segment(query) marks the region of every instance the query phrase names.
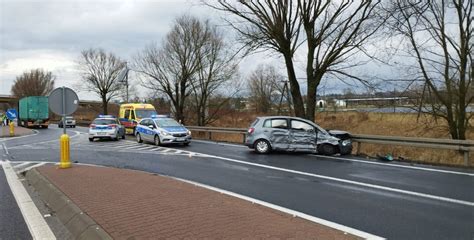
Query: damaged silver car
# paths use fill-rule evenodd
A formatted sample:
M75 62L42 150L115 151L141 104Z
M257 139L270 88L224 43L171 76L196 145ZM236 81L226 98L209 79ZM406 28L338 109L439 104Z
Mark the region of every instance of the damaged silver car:
M327 131L310 121L301 118L284 116L270 116L268 117L258 117L252 124L249 129L245 143L245 145L259 153L267 153L274 150L301 152L310 152L328 155L333 155L339 153L342 155L350 154L352 150L352 144L349 133L342 131L333 130Z

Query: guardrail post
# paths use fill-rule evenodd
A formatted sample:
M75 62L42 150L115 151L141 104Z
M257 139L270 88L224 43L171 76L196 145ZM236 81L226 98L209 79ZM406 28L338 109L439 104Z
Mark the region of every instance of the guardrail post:
M243 138L243 144L245 144L246 138L246 134L244 133L242 134Z
M209 131L208 134L208 139L211 140L212 140L212 132Z
M464 151L464 164L465 166L469 166L469 151Z
M356 155L359 155L360 153L360 151L362 143L361 142L357 142L357 148Z

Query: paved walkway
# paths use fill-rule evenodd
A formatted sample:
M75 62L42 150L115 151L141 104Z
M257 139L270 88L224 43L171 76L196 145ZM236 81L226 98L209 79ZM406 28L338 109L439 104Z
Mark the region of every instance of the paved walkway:
M223 194L170 178L144 172L104 167L80 166L76 165L71 169L59 170L56 166L46 165L36 169L56 186L115 239L267 239L358 239L353 236L344 234L340 231L299 218L295 218L287 214Z
M32 134L34 133L33 130L27 128L15 126L14 129L14 136L20 136ZM9 126L0 126L0 138L3 137L10 137Z

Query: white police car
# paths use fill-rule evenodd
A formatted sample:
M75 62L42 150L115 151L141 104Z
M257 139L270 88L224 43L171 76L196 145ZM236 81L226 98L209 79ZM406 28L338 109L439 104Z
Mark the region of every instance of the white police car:
M94 141L94 139L102 139L106 138L114 140L119 140L119 138L125 139L125 130L116 117L111 115L100 115L89 125L89 141Z
M192 138L191 136L191 132L179 123L173 119L168 117L155 115L150 118L145 118L140 121L137 126L135 130L135 134L137 142L140 143L144 141L152 142L156 145L161 145L165 144L178 143L186 145L190 145L189 144Z

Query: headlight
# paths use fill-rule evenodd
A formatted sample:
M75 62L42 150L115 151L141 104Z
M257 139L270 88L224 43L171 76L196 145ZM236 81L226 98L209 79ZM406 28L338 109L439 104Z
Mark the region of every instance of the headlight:
M351 144L351 140L344 140L343 142L342 140L342 145L345 146L350 145Z
M189 130L187 130L187 135L191 135L191 131Z
M161 134L164 136L171 136L171 134L170 133L165 131L161 131Z

